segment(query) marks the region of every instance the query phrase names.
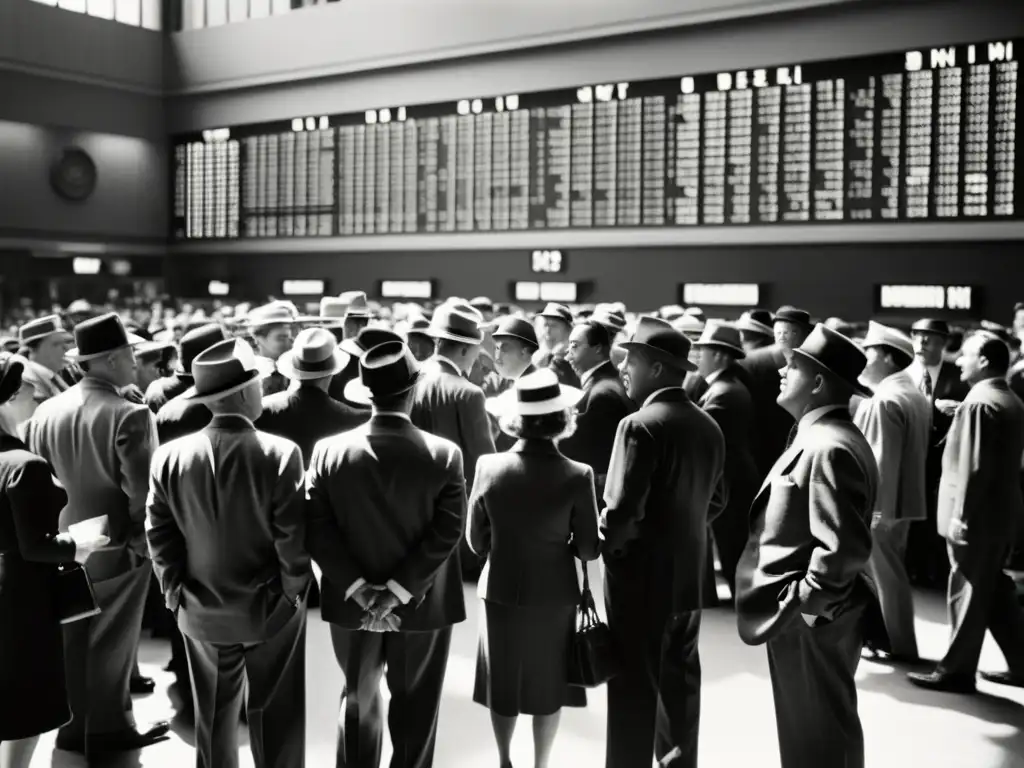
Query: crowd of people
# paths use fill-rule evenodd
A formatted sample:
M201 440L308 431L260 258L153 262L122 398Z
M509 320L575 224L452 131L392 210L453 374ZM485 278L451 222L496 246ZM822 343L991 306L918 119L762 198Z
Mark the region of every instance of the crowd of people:
M894 664L919 663L910 582L947 585L951 624L950 649L930 672L908 672L910 682L937 691L973 693L984 633L990 629L1007 660L1007 672L981 672L989 682L1024 687L1024 613L1005 567L1024 528L1021 473L1024 456L1024 305L1017 305L1012 329L991 324L960 334L938 318L920 318L908 331L879 323L816 322L799 307L747 311L735 322L708 319L699 309L671 306L641 315L615 303L573 308L551 303L532 316L484 298L381 307L354 291L323 299L314 315L279 299L260 306L105 311L77 302L61 313L22 315L0 354L0 768L27 768L39 734L58 728L57 747L91 756L146 747L166 737L168 723L136 724L130 694L153 684L138 674L136 659L148 592L155 586L163 601L156 625L170 640L177 692L195 724L197 767L229 768L238 764L238 722L247 717L257 767L304 765L306 606L318 601L344 679L336 765L377 768L384 736L382 677L390 690L387 723L396 766L431 766L452 628L466 619L463 580L476 580L483 601L474 700L489 709L501 768L509 768L511 740L519 715L531 715L537 767L547 768L563 706L586 706L586 690L569 682L582 566L600 557L605 567L605 611L619 666L608 684L607 768L698 765L701 610L717 605L715 552L746 644L766 645L783 768L865 764L854 674L863 653ZM67 617L60 606L69 575L86 574L98 612Z

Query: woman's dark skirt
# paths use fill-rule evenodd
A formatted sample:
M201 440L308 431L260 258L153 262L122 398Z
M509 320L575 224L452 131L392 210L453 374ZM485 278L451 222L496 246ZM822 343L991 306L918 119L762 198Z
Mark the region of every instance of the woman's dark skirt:
M586 707L585 689L568 685L568 661L570 645L575 632L577 606L510 606L484 600L480 626L474 695L474 701L487 707L498 715L510 717L521 714L542 716L557 713L563 706Z
M19 558L0 554L0 741L17 740L48 732L66 724L71 718L67 700L63 651L62 629L54 611L54 565L25 562Z

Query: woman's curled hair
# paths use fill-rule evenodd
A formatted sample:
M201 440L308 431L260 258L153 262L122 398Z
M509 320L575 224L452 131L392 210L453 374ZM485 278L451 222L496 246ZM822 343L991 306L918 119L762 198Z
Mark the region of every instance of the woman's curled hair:
M22 375L24 368L24 357L8 352L0 352L0 405L5 404L19 393L22 385Z
M572 435L576 428L576 418L574 409L565 409L560 411L539 415L526 415L510 414L499 418L499 425L503 431L515 438L527 440L562 440Z

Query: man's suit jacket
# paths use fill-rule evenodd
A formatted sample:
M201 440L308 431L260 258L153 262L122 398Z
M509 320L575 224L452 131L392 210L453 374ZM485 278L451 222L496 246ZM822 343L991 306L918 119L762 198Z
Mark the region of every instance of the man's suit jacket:
M69 386L60 376L44 366L34 361L29 360L25 366L22 375L22 381L31 384L34 390L34 400L39 404L58 395L67 390Z
M146 532L155 570L169 609L177 614L178 626L189 638L212 643L253 643L271 638L294 615L296 599L304 594L311 573L306 551L302 460L297 446L289 440L257 431L251 422L241 416L219 415L202 431L158 447L153 461L147 505Z
M289 388L290 380L277 370L277 362L264 356L259 356L261 362L268 367L273 367L271 373L264 377L262 381L262 393L264 397L285 391Z
M359 365L359 358L353 355L344 369L333 376L327 392L334 399L354 409L366 412L368 418L371 411L369 406L348 400L344 395L344 391L347 384L360 376Z
M161 407L156 416L156 427L159 444L162 445L184 436L196 433L206 427L212 419L212 414L204 404L177 397Z
M745 375L736 363L721 371L708 387L698 404L715 422L723 433L725 444L724 478L728 491L728 510L736 509L744 518L757 488L760 476L752 448L755 419L753 401L749 391L743 382Z
M401 414L375 414L369 423L317 443L307 475L309 551L323 572L321 613L324 620L348 629L359 629L364 611L346 594L360 579L377 586L393 581L412 596L409 603L395 610L403 631L438 630L466 619L458 548L465 528L466 496L461 450L450 441L417 429Z
M792 418L777 402L781 380L779 370L787 364L781 347L774 344L750 352L740 364L748 375L750 392L754 403L756 430L754 434L753 452L762 477L767 473L784 449L794 422Z
M698 372L692 371L687 373L684 381L683 388L689 398L695 403L699 401L707 391L709 386L706 380Z
M153 413L157 414L163 406L183 393L193 385L194 381L191 376L184 376L177 374L172 374L171 376L158 378L149 385L145 393L145 402Z
M927 491L925 471L931 435L932 404L918 389L906 371L899 371L884 379L875 389L872 397L861 400L854 415L854 422L864 435L874 455L879 472L879 482L874 511L880 512L884 521L927 519Z
M131 567L128 551L144 556L146 552L144 533L145 509L150 462L157 443L153 418L147 407L125 400L113 385L88 375L82 382L40 405L26 427L26 441L32 451L50 463L57 478L68 494L68 504L60 515L61 531L71 524L102 515L109 517L110 548L92 555L88 567L95 580L116 575Z
M673 613L701 608L709 521L721 512L727 499L723 478L726 448L723 434L712 418L691 402L680 387L656 391L638 411L622 419L617 431L604 494L605 508L601 521L607 570L630 573L635 588L646 583L669 581Z
M418 428L451 441L460 447L464 463L466 487L472 488L476 463L480 456L496 452L482 390L467 380L452 362L441 356L434 356L422 365L423 376L416 386L411 415L412 424Z
M1024 359L1018 361L1013 365L1008 373L1007 380L1011 390L1020 398L1024 401Z
M590 466L594 474L598 493L602 494L619 423L622 419L635 411L637 407L628 396L617 371L607 360L594 370L583 386L583 395L576 407L576 429L574 434L559 443L559 450L567 457Z
M943 413L934 406L934 401L945 399L962 402L967 395L970 388L966 382L961 381L961 372L955 364L944 360L940 366L938 375L933 383L931 402L931 435L926 467L926 481L929 491L930 500L934 503L942 470L942 458L945 442L953 417ZM907 371L917 386L920 381L923 369L918 359Z
M593 474L589 466L565 458L550 441L520 441L508 452L480 457L470 504L469 543L475 554L489 557L479 581L478 594L487 601L516 606L556 605L577 605L580 597L575 560L589 561L597 558L599 545L597 510Z
M736 569L736 602L740 639L749 644L760 644L779 634L800 613L834 619L850 602L858 579L868 580L865 569L872 547L870 525L878 484L878 471L868 441L852 422L847 409L839 407L800 429L794 442L770 470L751 506L751 537Z
M943 454L937 513L938 534L947 536L951 520L956 519L967 525L967 541L1011 538L1024 522L1024 504L1021 497L1020 473L1024 444L1024 405L1003 379L988 379L974 385L956 412L946 440Z
M554 350L538 350L534 355L532 361L536 368L550 368L557 376L561 384L577 388L581 386L579 379L569 362L565 359L566 347L563 343Z
M296 443L301 449L305 467L308 468L314 446L320 439L349 430L366 422L370 415L365 409L355 410L330 397L327 392L315 387L301 387L297 389L274 394L263 399L263 412L256 423L257 429L286 438Z

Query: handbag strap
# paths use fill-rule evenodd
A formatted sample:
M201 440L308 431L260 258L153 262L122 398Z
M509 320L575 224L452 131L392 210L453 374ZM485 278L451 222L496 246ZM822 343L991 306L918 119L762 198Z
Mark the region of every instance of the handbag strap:
M590 585L587 563L582 561L583 581L578 612L579 626L581 630L589 628L597 624L600 620L596 610L596 603Z

